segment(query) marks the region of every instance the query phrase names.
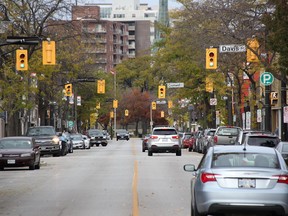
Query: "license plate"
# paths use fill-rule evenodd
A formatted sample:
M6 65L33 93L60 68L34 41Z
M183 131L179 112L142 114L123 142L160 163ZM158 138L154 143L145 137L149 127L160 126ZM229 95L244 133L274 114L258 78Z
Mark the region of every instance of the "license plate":
M256 180L254 179L238 179L238 187L241 188L255 188L256 186Z
M162 139L162 142L167 142L168 140L169 139L166 138Z
M10 160L12 159L8 160L7 159L7 164L15 164L15 160Z

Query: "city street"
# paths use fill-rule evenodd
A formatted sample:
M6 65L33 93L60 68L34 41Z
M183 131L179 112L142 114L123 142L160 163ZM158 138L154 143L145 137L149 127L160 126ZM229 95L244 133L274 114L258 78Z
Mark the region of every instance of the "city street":
M192 153L182 149L182 157L177 157L173 154L155 154L151 158L141 151L141 139L133 138L128 141L109 141L108 147L93 147L89 150L74 150L74 153L63 157L42 157L40 170L31 171L25 168L10 169L6 168L0 175L0 211L3 216L11 215L32 216L53 216L57 215L66 216L76 216L81 215L90 216L112 216L116 215L123 216L135 215L150 216L156 215L177 216L190 215L190 193L189 188L191 174L183 171L183 164L188 163L198 163L202 155L197 153Z

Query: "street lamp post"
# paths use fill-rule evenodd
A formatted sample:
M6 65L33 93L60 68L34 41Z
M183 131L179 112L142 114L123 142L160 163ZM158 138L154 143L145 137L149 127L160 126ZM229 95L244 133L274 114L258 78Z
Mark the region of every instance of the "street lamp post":
M117 139L116 135L117 123L116 119L117 109L118 108L114 107L114 133L115 139ZM112 71L114 72L114 100L116 100L116 95L117 97L116 92L116 71Z

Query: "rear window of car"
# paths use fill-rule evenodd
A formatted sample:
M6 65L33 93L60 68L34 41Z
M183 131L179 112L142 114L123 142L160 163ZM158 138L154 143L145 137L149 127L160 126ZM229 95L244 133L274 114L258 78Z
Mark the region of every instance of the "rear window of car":
M217 132L217 135L224 136L238 136L240 130L237 128L219 128Z
M288 145L286 144L284 144L282 150L284 152L288 152Z
M27 132L27 136L32 136L47 135L55 135L56 133L54 129L55 128L49 127L36 127L34 128L29 128Z
M259 146L274 147L279 143L279 139L277 137L261 136L251 136L246 138L249 140L247 140L247 144L250 145Z
M153 132L154 135L176 135L177 133L178 132L174 129L155 129Z
M251 167L270 168L280 168L280 165L277 157L276 154L266 154L254 153L250 153L244 152L246 153L223 153L215 154L213 155L212 164L212 168L233 167Z
M28 140L22 140L14 139L16 140L11 139L7 140L1 140L0 143L0 149L30 149L32 147L32 143Z

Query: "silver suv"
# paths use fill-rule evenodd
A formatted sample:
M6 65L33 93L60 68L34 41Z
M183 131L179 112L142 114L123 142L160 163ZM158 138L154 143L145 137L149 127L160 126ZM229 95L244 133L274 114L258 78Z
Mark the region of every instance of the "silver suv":
M176 156L181 156L181 143L180 138L177 131L174 127L154 127L151 135L148 141L148 156L152 156L154 152L155 153L164 153L168 152L172 153L176 153Z

